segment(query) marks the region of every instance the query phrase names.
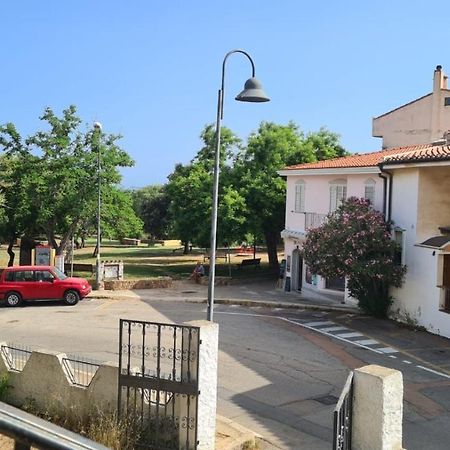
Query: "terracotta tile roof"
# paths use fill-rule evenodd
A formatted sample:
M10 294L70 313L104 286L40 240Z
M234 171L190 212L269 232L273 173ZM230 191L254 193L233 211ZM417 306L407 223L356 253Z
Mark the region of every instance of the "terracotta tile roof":
M424 148L411 150L405 153L397 154L384 157L383 163L389 164L394 163L406 163L425 162L429 162L445 160L450 160L450 145L429 145Z
M450 159L450 146L446 145L434 146L430 144L422 144L413 146L399 147L363 154L357 154L345 157L309 163L287 166L282 170L297 170L346 168L367 167L373 167L383 163L396 163L429 161Z

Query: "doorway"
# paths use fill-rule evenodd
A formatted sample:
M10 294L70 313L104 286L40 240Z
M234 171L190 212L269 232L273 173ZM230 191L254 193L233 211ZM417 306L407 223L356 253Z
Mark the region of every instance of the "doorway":
M302 287L303 275L303 260L298 249L293 251L292 256L292 289L294 290L301 291Z

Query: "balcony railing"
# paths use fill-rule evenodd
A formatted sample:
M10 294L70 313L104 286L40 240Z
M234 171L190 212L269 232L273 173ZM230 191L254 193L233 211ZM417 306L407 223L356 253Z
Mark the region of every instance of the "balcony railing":
M326 214L322 214L311 212L305 212L305 230L318 227L324 223L327 217L327 215Z

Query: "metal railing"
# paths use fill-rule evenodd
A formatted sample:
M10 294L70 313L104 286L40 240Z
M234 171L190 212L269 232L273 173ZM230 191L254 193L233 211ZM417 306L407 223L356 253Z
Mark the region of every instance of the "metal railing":
M0 350L10 370L18 372L21 372L28 361L32 353L31 347L24 346L17 344L9 343L5 345L0 345Z
M95 361L75 356L69 355L62 359L62 363L65 370L72 384L79 386L88 387L100 366L100 363Z
M353 372L351 372L348 377L345 384L337 404L334 410L334 416L333 420L334 424L333 443L333 450L351 450L352 418L352 408L353 386Z
M107 447L92 441L75 433L71 432L51 423L2 402L0 402L0 434L7 436L14 440L16 450L30 450L32 446L43 449L74 450L107 450Z
M322 214L311 212L305 212L305 230L318 227L324 223L327 217L327 215L326 214Z

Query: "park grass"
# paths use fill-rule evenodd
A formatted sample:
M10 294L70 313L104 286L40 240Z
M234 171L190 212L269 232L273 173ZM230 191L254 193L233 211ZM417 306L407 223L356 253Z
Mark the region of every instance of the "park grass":
M119 241L102 241L101 256L102 261L113 261L122 260L124 264L124 271L125 279L140 279L169 276L175 279L185 279L189 277L197 261L202 262L208 272L209 261L203 262L205 249L193 248L191 252L186 255L182 253L183 249L179 240L165 241L165 246L159 245L152 246L142 245L133 247L120 245ZM216 266L216 276L230 276L235 279L247 280L252 279L274 279L279 275L269 268L266 252L258 251L256 257L261 259L261 267L248 267L238 270L237 265L244 259L251 259L254 255L239 256L232 253L230 265L221 258L217 259ZM91 239L86 241L87 247L74 251L74 262L95 264L96 260L93 256L95 240ZM8 260L5 245L0 248L0 267L6 267ZM76 272L75 276L81 276L88 279L92 279L92 273ZM15 263L18 264L19 248L14 248L16 255Z

